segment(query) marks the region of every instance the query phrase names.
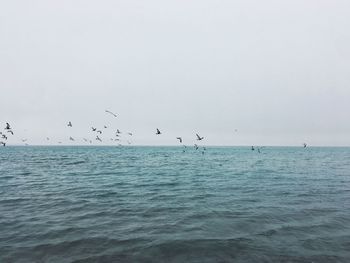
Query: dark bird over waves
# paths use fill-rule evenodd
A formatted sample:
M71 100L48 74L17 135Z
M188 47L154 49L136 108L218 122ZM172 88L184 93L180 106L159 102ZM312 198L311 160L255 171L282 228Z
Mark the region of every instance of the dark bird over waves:
M180 137L176 137L176 139L178 139L181 144L182 142L182 138Z
M199 141L204 139L204 137L200 137L197 133L196 136L197 136L197 140L199 140Z
M160 130L157 128L156 130L156 134L159 135L161 134Z
M70 120L67 126L69 127L72 127L72 124Z

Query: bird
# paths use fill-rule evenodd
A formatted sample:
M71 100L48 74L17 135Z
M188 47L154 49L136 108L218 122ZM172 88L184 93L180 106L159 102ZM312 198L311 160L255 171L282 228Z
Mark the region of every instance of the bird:
M157 127L156 131L157 129L156 134L158 135L162 134L161 133L159 129Z
M67 126L69 127L72 127L72 124L70 120Z
M96 131L100 134L102 134L102 131L100 130Z
M115 117L116 117L118 116L114 113L108 110L105 110L105 112L110 114L114 116Z
M259 154L260 153L261 153L259 146L257 149Z
M74 141L74 138L72 137L70 137L69 140Z
M182 138L180 137L176 137L176 139L178 139L181 144L182 142Z
M104 126L105 130L107 127L105 124Z
M307 146L307 144L305 143L303 143L303 148L306 148Z
M48 137L45 139L50 140L50 138Z
M101 142L102 142L101 138L98 136L96 136L96 140L100 141Z
M6 135L4 133L2 136L3 139L7 140L8 139Z
M253 152L255 150L254 146L252 146L251 149Z
M12 130L11 130L7 130L7 132L12 134L13 136L14 134Z
M10 130L11 128L9 123L6 123L5 131L6 130Z
M128 135L132 136L133 134L130 132L128 132Z
M22 139L22 142L26 142L28 140L26 139Z
M5 148L6 144L6 143L1 141L0 144L4 146Z
M92 131L96 131L97 129L98 128L91 127L92 129Z
M89 141L85 138L82 139L86 142Z
M194 144L195 149L198 150L198 148L199 148L197 144Z
M198 142L199 141L204 139L204 137L201 137L197 134L196 134Z
M118 128L116 133L118 134L121 134L120 130Z

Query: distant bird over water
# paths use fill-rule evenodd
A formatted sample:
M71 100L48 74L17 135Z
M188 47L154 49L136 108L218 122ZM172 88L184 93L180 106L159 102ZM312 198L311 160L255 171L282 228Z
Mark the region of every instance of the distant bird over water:
M110 114L114 116L115 117L116 117L118 116L114 113L108 110L105 110L105 112Z
M74 141L75 141L73 137L70 137L69 140Z
M156 131L156 135L160 135L161 133L159 129L157 127Z
M176 137L176 139L178 139L181 144L182 142L182 137Z
M303 143L303 148L306 148L307 146L307 144L305 143Z
M70 120L67 126L69 127L72 127L72 124Z
M102 139L98 136L96 136L96 140L100 141L101 143L102 141Z
M255 150L254 146L252 146L251 149L253 152Z
M6 123L5 131L6 130L11 130L10 124L8 123Z
M199 141L200 141L204 139L204 137L201 137L197 134L196 134L198 142Z
M0 144L1 146L2 144L5 148L6 144L6 143L1 141Z

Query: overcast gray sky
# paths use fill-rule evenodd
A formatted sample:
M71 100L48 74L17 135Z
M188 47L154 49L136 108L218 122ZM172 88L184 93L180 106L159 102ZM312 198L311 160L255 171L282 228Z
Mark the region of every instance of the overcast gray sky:
M300 145L305 141L312 145L350 145L350 1L331 0L327 1L317 0L245 0L233 1L185 0L167 1L161 0L137 1L133 0L117 1L68 0L52 1L43 0L23 1L0 1L0 125L11 122L16 135L9 138L9 143L17 143L24 137L31 144L66 142L71 134L80 145L83 137L94 138L90 126L101 127L105 124L113 129L106 129L103 139L111 138L114 130L133 131L133 144L178 144L174 136L183 136L185 144L194 144L196 131L205 137L205 145ZM117 112L118 119L106 114L105 109ZM160 136L154 135L157 127L164 133ZM66 127L68 120L73 122L73 128Z

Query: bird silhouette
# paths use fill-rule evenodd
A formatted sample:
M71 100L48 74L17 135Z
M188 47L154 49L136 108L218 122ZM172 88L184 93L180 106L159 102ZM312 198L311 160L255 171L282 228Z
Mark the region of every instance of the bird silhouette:
M162 134L161 133L159 129L157 127L156 131L157 129L156 134L158 135Z
M182 142L182 138L180 137L176 137L176 139L178 139L181 144Z
M116 117L118 116L114 113L108 110L105 110L105 112L110 114L114 116L115 117Z
M72 127L72 124L70 120L69 123L67 125L68 127Z
M204 139L204 137L201 137L197 134L196 134L198 142L199 141L200 141Z
M74 141L75 141L73 137L70 137L69 140Z
M303 143L303 148L306 148L307 146L307 144L305 143Z
M102 142L101 138L98 136L96 136L96 140L100 141L101 142Z
M92 131L96 131L97 129L98 128L91 127L92 129Z
M14 134L15 133L11 130L7 130L7 132L12 134L13 136Z
M9 123L6 123L5 131L6 130L10 130L11 128Z
M4 146L5 148L6 144L6 143L1 141L0 144Z

